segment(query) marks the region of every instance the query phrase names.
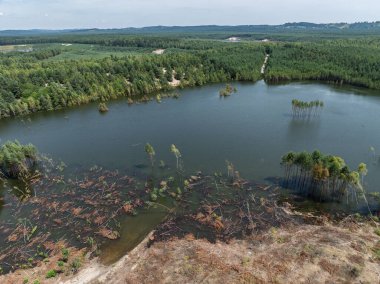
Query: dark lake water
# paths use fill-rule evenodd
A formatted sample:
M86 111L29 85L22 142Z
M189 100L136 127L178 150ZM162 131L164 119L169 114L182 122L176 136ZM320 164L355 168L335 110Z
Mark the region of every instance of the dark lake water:
M54 158L63 160L68 165L92 166L96 164L108 168L134 170L148 163L144 148L147 141L155 147L157 161L162 160L171 167L175 167L175 158L169 150L171 144L176 144L182 153L185 170L190 174L199 170L208 173L219 171L226 172L225 160L231 161L244 178L267 182L272 178L283 175L280 165L281 156L290 150L297 151L318 149L323 152L341 156L351 168L356 168L361 161L367 163L369 171L365 181L365 186L368 191L380 191L380 166L373 163L370 147L374 147L380 155L380 92L312 83L295 83L284 85L268 85L261 81L256 83L236 83L237 93L223 100L219 96L219 90L225 85L219 84L176 91L182 95L179 99L163 99L161 103L153 102L145 104L128 105L126 100L117 100L108 103L109 112L103 115L98 112L97 103L52 113L41 113L18 119L0 121L0 137L2 142L16 139L23 143L31 143L37 146L40 152L47 153ZM324 101L325 107L320 117L309 120L294 120L291 115L291 99L307 101L318 100ZM131 243L136 242L158 222L159 218L146 218L147 226L141 226L142 217L128 219L129 225L139 229L133 230L118 242L118 249L128 249Z
M35 114L27 118L0 121L0 135L1 141L17 139L23 143L31 143L37 146L40 152L47 153L54 158L61 159L67 164L90 166L95 164L110 168L129 169L147 162L144 146L148 142L154 146L158 160L162 160L174 167L175 159L168 149L173 143L181 150L186 171L190 173L199 170L207 172L226 171L225 160L231 161L245 178L260 180L281 175L280 159L283 154L291 150L297 151L318 149L323 152L342 156L353 169L362 161L368 163L369 171L366 181L368 190L377 190L380 183L380 167L372 165L370 147L375 147L380 155L380 93L350 88L335 88L329 85L301 83L276 86L268 86L262 81L255 84L235 84L239 92L225 99L219 99L219 90L223 85L219 84L198 88L180 90L181 99L165 99L160 103L154 102L129 106L125 100L119 100L107 103L110 110L106 115L99 114L96 103L60 112ZM294 120L291 115L291 102L293 98L306 101L321 100L325 101L325 107L320 117L309 120Z

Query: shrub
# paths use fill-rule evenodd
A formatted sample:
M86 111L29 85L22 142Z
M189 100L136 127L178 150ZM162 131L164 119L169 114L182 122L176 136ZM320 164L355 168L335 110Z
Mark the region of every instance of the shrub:
M99 112L103 113L108 112L109 109L108 108L106 104L104 103L99 103L99 104L98 108Z
M24 175L30 174L35 166L37 161L37 151L35 147L31 144L27 145L21 145L17 140L13 142L9 141L2 145L0 149L0 170L5 176L9 178L13 178L17 179Z
M47 279L56 277L57 274L55 270L49 270L46 275L46 277Z
M380 235L380 228L376 228L374 231L374 233L378 235L379 237Z
M77 258L76 258L71 262L70 267L71 265L71 269L74 273L78 271L81 266L81 263L79 259Z
M69 250L66 248L62 248L62 251L61 249L62 256L61 260L65 262L67 262L69 257Z

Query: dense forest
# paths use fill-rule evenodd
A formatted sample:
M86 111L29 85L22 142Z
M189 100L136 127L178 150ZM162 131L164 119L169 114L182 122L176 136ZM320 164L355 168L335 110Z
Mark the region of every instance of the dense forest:
M177 36L167 36L158 34L153 36L113 34L74 34L21 37L0 37L0 45L21 44L33 47L29 52L0 52L0 118L22 115L43 110L54 110L95 101L106 101L112 98L124 96L130 98L173 88L173 79L180 81L180 87L197 86L215 82L240 81L257 81L263 77L268 82L274 83L292 80L319 80L341 84L349 84L376 89L380 89L380 38L375 36L326 40L294 42L267 41L263 42L244 40L240 42L227 42L213 38L207 39L181 38ZM259 73L264 60L265 54L271 55L264 76ZM70 51L77 46L82 47L81 55L89 57L71 57ZM165 53L161 55L151 54L154 49L165 49ZM94 57L90 56L95 48L99 54L105 53L103 57ZM65 59L59 61L60 56Z
M333 82L341 84L345 83L369 88L380 89L380 38L375 39L350 40L328 41L324 41L320 43L297 43L275 44L270 48L271 58L267 69L266 80L274 82L288 80L319 80Z
M21 55L9 54L3 55L0 60L0 117L17 116L41 110L52 110L99 100L103 101L122 96L130 97L147 94L171 88L170 83L174 78L181 81L181 86L199 86L207 83L236 80L245 80L254 81L260 78L259 70L264 52L264 47L256 46L226 46L216 50L192 52L174 52L159 56L148 54L141 56L126 56L121 58L113 56L98 60L83 60L49 61L43 60L59 54L60 50L43 50Z

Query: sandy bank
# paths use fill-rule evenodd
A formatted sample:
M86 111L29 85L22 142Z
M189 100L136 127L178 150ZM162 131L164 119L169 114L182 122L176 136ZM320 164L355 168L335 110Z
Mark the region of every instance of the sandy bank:
M367 222L359 222L350 216L336 225L319 218L321 225L294 225L274 228L249 236L226 243L222 242L211 243L202 239L195 239L193 235L186 235L183 239L174 238L164 241L154 243L148 248L148 243L153 237L153 232L137 247L112 266L107 267L102 265L95 259L84 263L81 270L76 275L69 277L62 275L50 280L43 278L50 265L38 267L33 270L33 278L40 277L40 283L61 283L69 284L88 283L95 284L110 283L114 284L135 283L380 283L380 237L374 233L375 229L374 225ZM31 271L26 270L17 272L0 278L0 283L21 283L26 275L30 275Z
M164 54L165 50L166 49L158 49L156 50L155 50L151 53L158 55Z
M196 240L190 235L183 239L173 239L169 241L154 243L149 249L147 246L148 238L129 254L122 259L97 278L89 281L87 275L91 270L81 272L77 277L77 282L70 281L65 283L111 283L115 284L128 283L379 283L380 277L380 264L375 252L379 247L380 237L373 233L374 228L367 224L360 224L348 219L337 226L327 223L323 225L307 225L273 229L266 232L240 240L235 240L230 243L219 242L212 244L205 240Z

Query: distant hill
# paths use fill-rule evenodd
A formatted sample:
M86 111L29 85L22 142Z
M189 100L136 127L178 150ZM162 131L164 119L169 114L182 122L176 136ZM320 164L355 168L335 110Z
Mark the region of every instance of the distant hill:
M380 21L376 21L378 22L363 22L348 24L350 23L339 23L321 24L317 24L304 22L296 23L287 23L283 25L277 26L277 28L294 29L302 29L323 30L334 30L338 29L343 30L380 30Z
M223 32L242 33L268 33L289 31L300 32L310 31L331 32L354 32L363 31L377 33L380 35L380 21L375 22L343 23L318 24L305 22L292 23L288 23L281 25L250 25L228 26L209 25L201 26L157 26L138 28L106 29L76 29L54 30L32 29L34 30L6 30L0 31L0 36L33 36L50 35L73 34L154 34L189 33L219 33Z

